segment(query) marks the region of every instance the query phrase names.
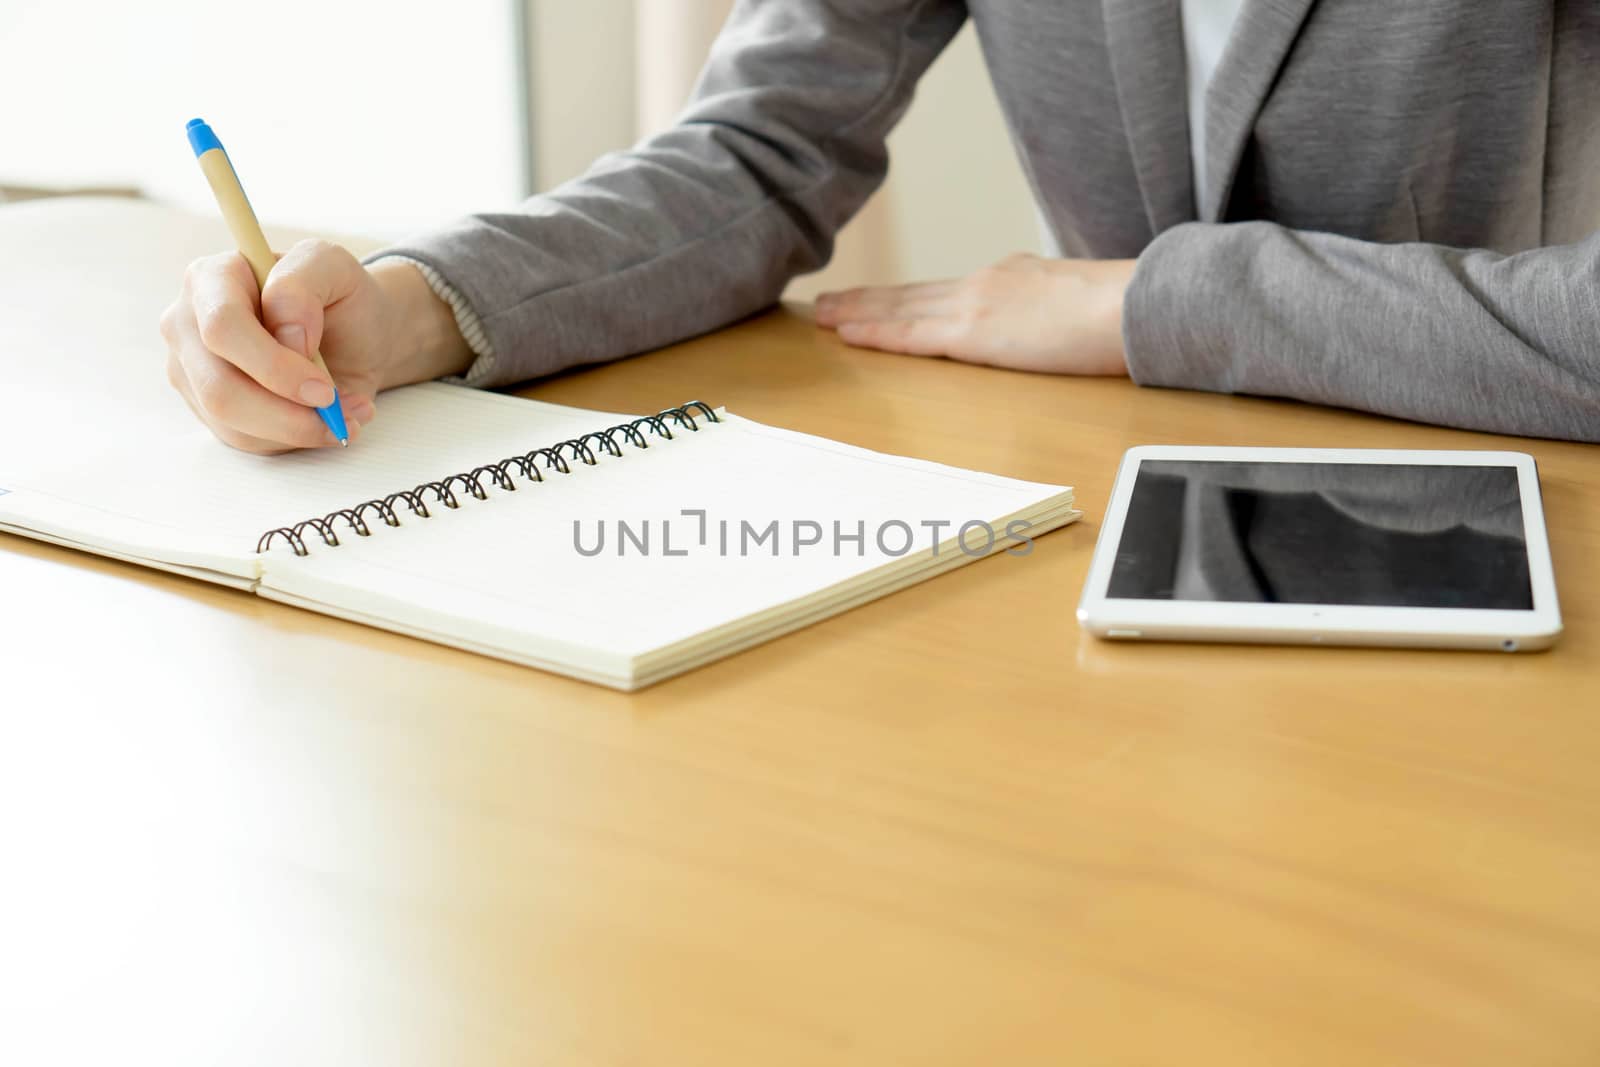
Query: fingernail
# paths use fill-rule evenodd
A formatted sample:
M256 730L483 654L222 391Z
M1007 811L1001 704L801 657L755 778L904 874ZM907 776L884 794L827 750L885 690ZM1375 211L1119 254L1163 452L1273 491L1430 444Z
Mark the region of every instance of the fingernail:
M309 379L300 387L299 396L303 403L317 408L326 407L334 402L334 390L328 384L316 379Z
M274 335L277 341L282 345L303 356L307 355L306 346L306 331L302 326L294 324L288 324L278 328Z
M348 412L350 418L363 425L370 423L375 417L375 406L369 401L364 399L356 402Z

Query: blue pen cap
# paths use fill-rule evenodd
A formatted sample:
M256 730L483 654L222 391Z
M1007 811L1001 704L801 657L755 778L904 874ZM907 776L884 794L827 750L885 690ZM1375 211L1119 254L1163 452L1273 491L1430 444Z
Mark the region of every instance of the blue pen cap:
M196 118L189 121L186 126L187 135L194 153L197 158L212 149L219 149L223 147L220 141L206 122L200 118Z

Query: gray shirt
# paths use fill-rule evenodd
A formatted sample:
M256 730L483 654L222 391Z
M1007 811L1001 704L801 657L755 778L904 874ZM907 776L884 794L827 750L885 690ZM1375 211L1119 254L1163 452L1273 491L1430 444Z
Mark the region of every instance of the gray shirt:
M1467 428L1600 441L1600 35L1600 5L1576 0L1444 0L1422 5L1373 0L1248 0L1209 88L1204 196L1197 204L1189 154L1183 41L1177 0L740 0L681 123L629 151L602 159L585 176L509 210L475 216L391 250L426 264L479 342L471 383L503 384L642 351L719 327L776 301L788 279L826 263L834 236L885 175L885 136L905 111L918 78L969 16L975 23L1020 159L1057 244L1070 257L1139 257L1123 316L1129 370L1140 384L1286 396Z

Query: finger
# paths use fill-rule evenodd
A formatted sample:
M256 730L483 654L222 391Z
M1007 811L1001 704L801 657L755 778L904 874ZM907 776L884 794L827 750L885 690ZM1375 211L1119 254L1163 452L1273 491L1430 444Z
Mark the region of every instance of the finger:
M203 348L190 347L179 356L189 398L201 417L219 437L240 448L239 439L268 443L274 449L323 447L337 443L316 412L301 404L286 400L266 390L236 367Z
M234 448L256 454L271 455L291 451L289 447L281 444L250 437L216 425L195 399L181 365L175 355L169 358L168 375L172 385L196 418L220 440Z
M957 288L960 282L948 280L899 286L858 288L820 295L815 306L816 320L822 326L835 326L844 321L877 320L900 317L896 312L948 298Z
M849 322L867 322L940 317L956 309L953 301L949 295L907 295L894 302L866 303L835 311L827 316L819 316L819 324L828 327L837 328Z
M958 283L953 281L942 281L902 286L856 288L840 292L823 294L816 303L816 317L819 324L825 326L837 326L840 322L905 317L895 314L898 310L944 298L954 291Z
M364 278L364 269L347 250L325 241L309 240L298 243L282 256L269 274L262 296L262 318L267 328L281 343L308 358L322 344L326 309L355 292Z
M930 317L876 321L849 322L841 324L838 329L839 338L852 345L905 354L929 356L950 355L959 339L961 327L959 321L953 318Z
M348 421L353 421L362 426L369 425L376 417L376 408L374 398L364 393L352 393L348 397L341 395L341 401Z
M199 339L193 304L189 299L190 279L198 271L209 266L203 261L197 261L189 267L180 296L165 309L159 320L159 331L167 346L166 375L170 385L197 419L221 439L227 440L212 424L211 419L195 399L181 356L185 348L204 349ZM240 440L235 446L250 452L267 453L284 450L267 442ZM225 257L216 257L218 263L208 264L225 270L230 268L219 263Z
M207 351L222 359L271 392L297 404L318 407L332 403L333 385L303 354L287 348L272 337L257 316L258 296L253 278L245 261L237 253L200 260L191 267L186 283L200 342Z

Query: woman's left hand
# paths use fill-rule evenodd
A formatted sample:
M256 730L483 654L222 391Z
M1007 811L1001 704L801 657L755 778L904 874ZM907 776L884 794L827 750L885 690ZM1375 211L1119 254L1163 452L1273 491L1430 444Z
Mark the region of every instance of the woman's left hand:
M1127 375L1121 327L1124 296L1137 260L1051 260L1021 253L963 279L889 287L869 287L822 295L815 303L816 323L836 330L841 339L852 345L914 355L945 356L958 360L1039 372L1091 375Z

